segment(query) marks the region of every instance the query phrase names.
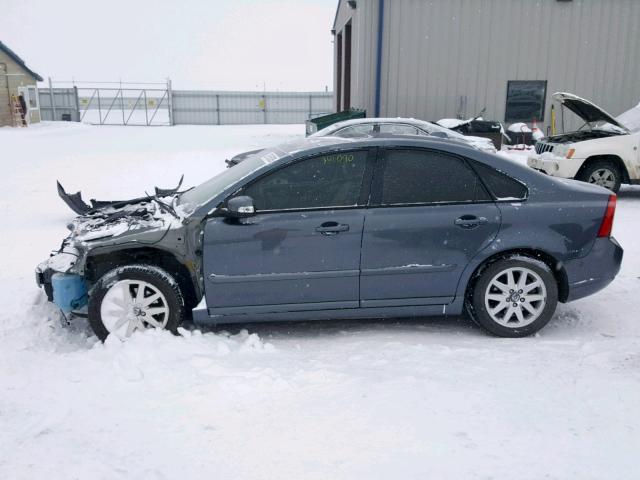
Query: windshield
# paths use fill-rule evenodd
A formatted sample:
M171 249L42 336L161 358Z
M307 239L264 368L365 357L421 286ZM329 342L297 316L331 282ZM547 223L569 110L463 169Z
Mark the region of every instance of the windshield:
M240 180L264 166L276 160L280 157L274 150L263 150L258 153L250 156L238 164L221 172L203 183L181 194L178 200L178 204L185 207L191 207L192 210L206 203Z

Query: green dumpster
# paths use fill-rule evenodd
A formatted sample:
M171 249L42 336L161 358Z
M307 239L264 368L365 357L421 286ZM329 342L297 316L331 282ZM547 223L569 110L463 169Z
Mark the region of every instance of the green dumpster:
M331 125L342 121L366 117L366 111L361 109L351 109L343 111L318 117L305 121L306 129L306 136L310 135Z

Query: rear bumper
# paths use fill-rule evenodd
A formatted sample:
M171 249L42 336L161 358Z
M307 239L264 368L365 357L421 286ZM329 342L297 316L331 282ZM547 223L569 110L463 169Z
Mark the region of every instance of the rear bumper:
M613 237L609 238L598 238L588 255L582 258L565 262L564 267L567 275L569 291L567 301L573 301L593 294L603 289L612 282L619 271L623 256L623 249Z

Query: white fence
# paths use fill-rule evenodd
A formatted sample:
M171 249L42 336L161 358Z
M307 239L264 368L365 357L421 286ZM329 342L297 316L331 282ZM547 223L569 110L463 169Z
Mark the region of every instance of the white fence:
M39 91L44 120L69 120L102 125L180 125L271 124L298 124L333 111L333 92L239 92L196 90L172 90L169 81L166 88L148 87L95 87L75 86L71 88L41 88Z
M331 92L227 92L205 91L179 91L172 91L172 113L174 124L284 124L304 123L308 119L331 113L333 108L333 96Z
M38 90L41 119L47 121L80 121L78 92L76 87L73 88L56 88L54 89L42 88ZM51 97L53 94L53 102Z

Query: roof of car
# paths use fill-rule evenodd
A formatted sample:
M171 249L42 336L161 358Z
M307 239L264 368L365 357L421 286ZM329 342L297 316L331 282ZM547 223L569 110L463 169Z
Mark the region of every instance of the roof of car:
M321 150L327 148L345 146L356 148L362 147L383 146L406 146L429 147L440 148L449 146L461 148L466 150L474 148L468 144L455 139L448 139L437 137L389 134L385 133L360 137L347 137L349 138L328 136L322 137L310 137L276 146L273 150L278 150L281 157L317 149Z
M285 154L293 154L299 151L306 150L316 147L331 146L336 146L342 144L349 144L354 142L354 140L361 140L358 138L349 138L325 136L326 137L306 137L306 138L289 142L278 145L274 148Z
M346 120L335 123L329 127L341 127L353 125L373 123L402 123L416 125L422 125L426 123L433 123L427 121L413 118L391 117L373 117L369 118L362 118Z

